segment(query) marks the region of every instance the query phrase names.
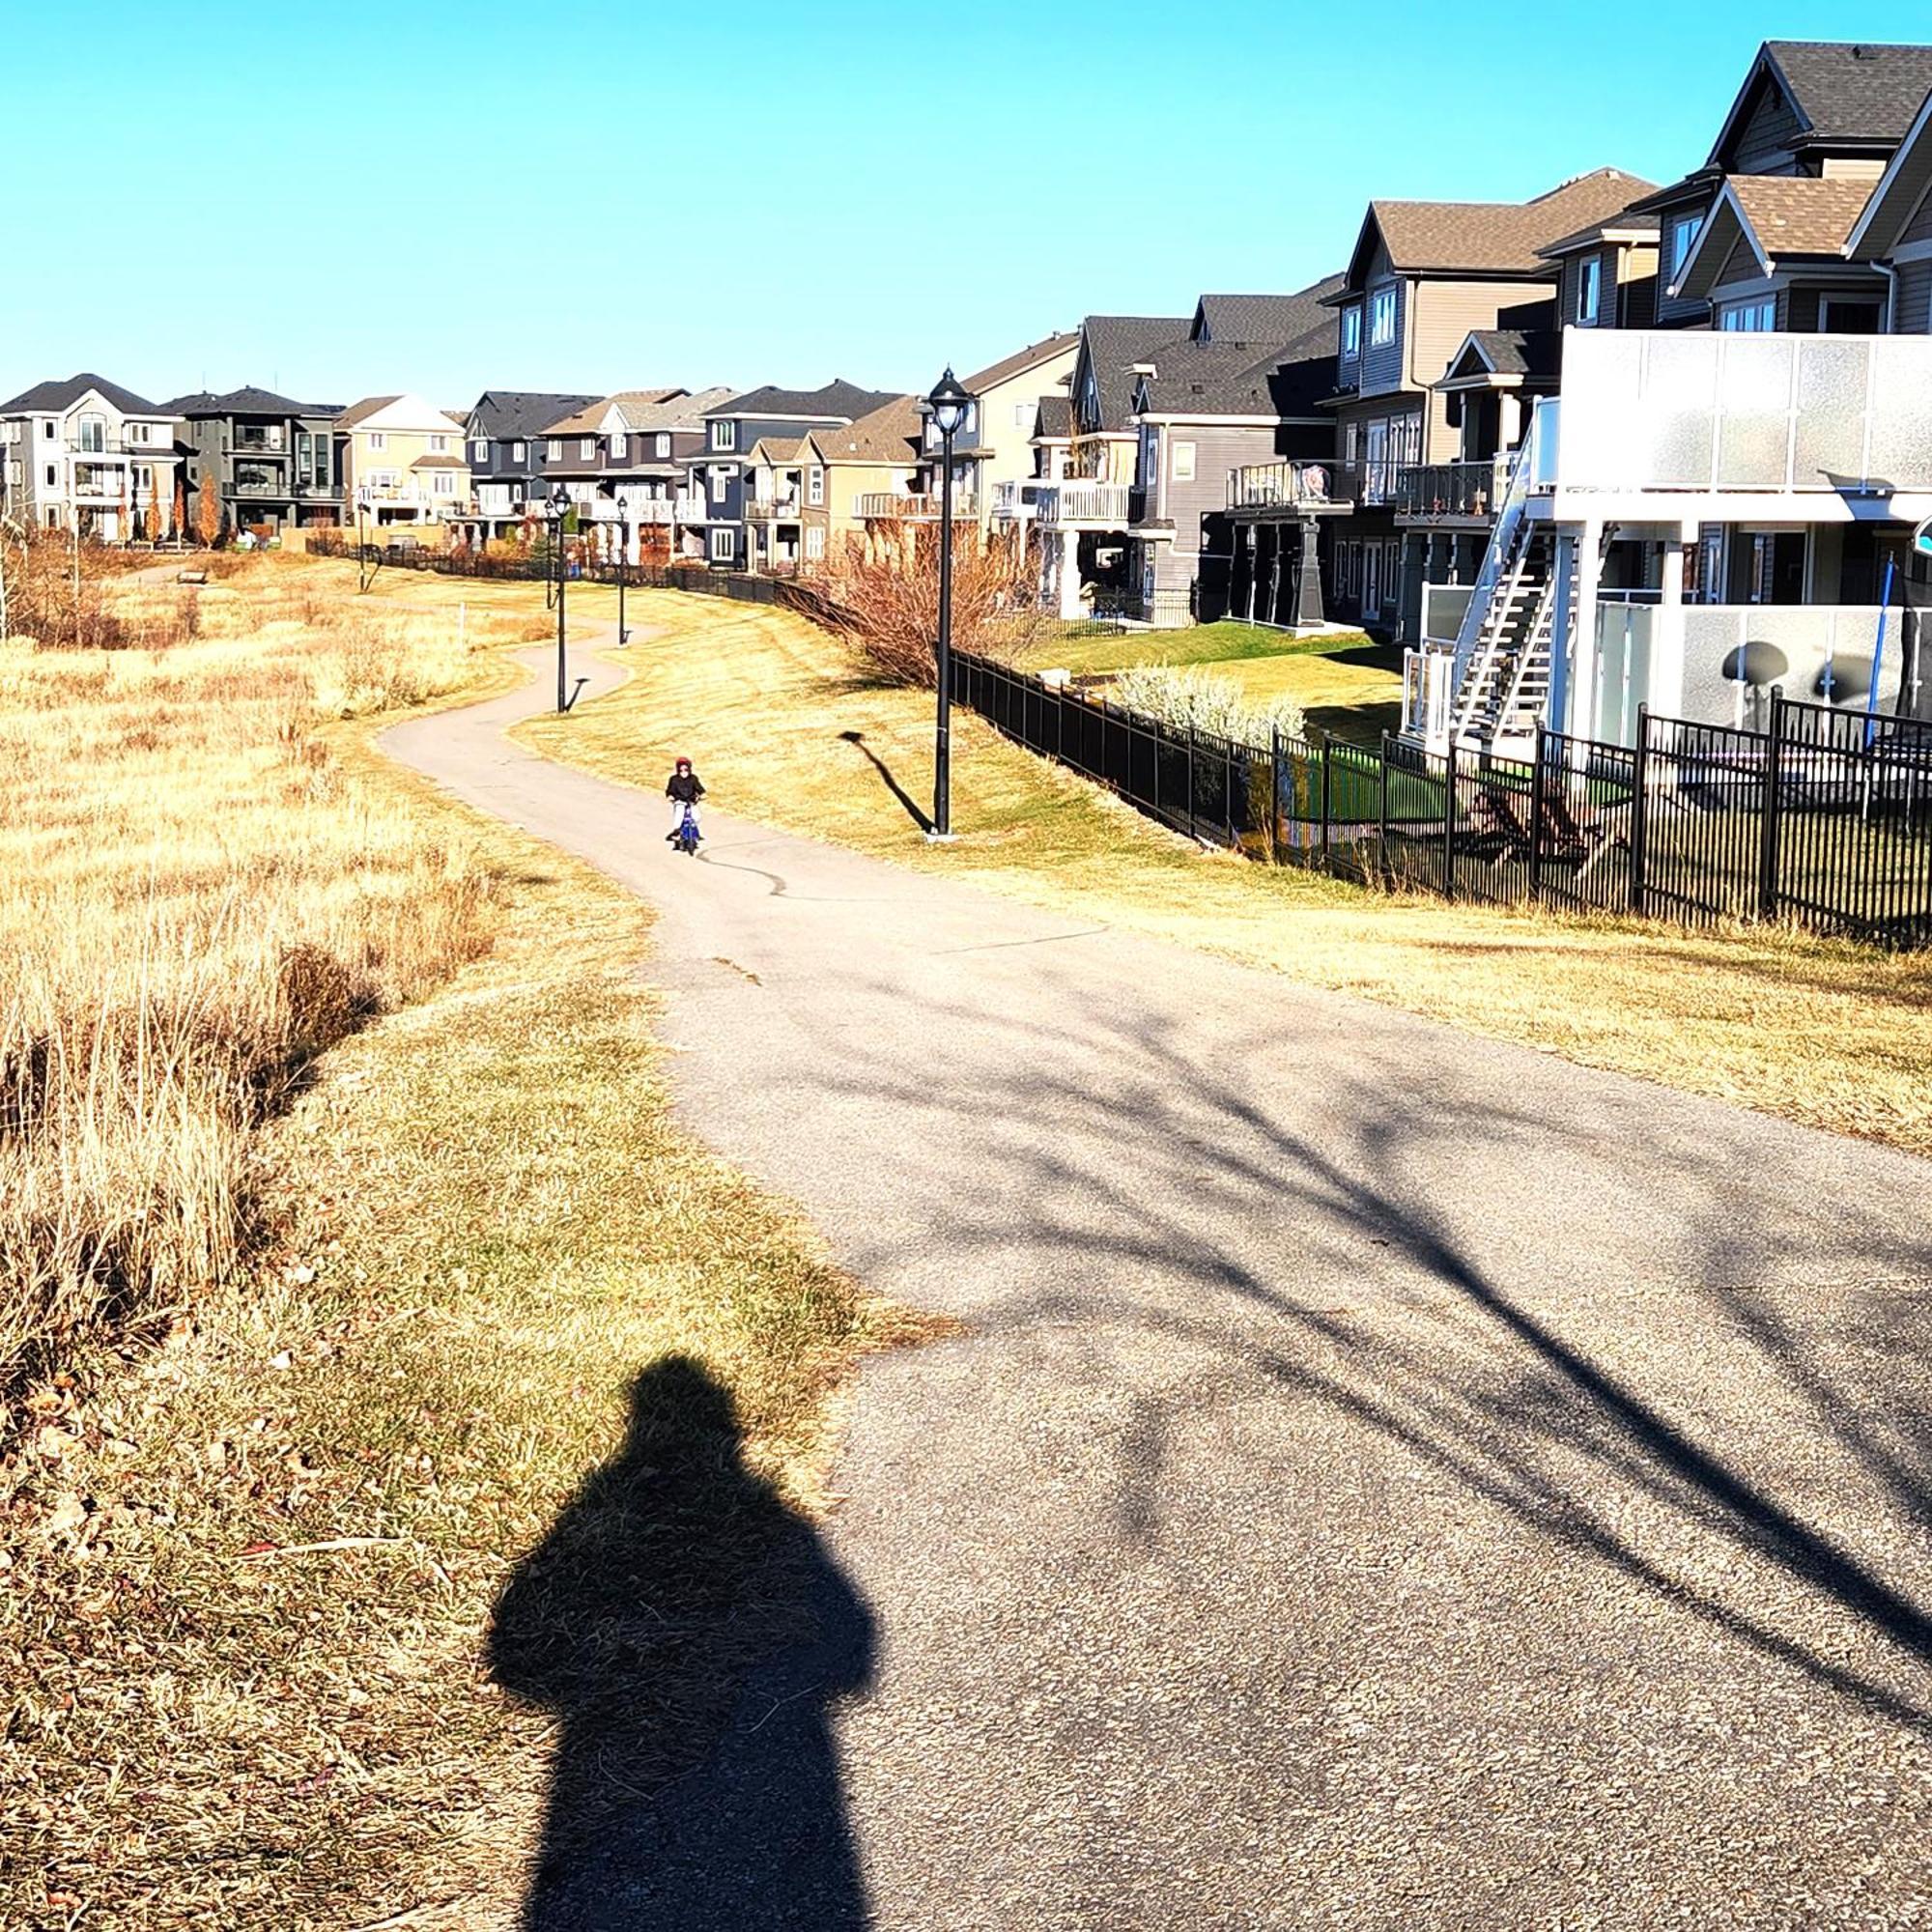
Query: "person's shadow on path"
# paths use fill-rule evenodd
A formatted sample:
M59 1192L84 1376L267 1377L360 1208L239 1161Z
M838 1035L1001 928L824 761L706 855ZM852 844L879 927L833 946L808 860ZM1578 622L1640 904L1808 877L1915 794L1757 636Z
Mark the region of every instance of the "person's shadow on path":
M633 1386L629 1432L619 1454L593 1473L509 1581L496 1607L488 1653L495 1677L509 1692L552 1711L558 1723L543 1843L523 1911L526 1932L600 1932L649 1927L661 1932L753 1932L786 1925L854 1932L869 1923L857 1859L848 1835L828 1703L869 1683L873 1642L870 1614L803 1519L743 1461L741 1433L729 1393L696 1360L671 1356L647 1368Z

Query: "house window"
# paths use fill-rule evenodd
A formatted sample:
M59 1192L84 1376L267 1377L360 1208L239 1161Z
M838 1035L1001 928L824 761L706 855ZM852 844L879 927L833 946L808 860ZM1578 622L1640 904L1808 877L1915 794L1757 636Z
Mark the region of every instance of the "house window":
M437 454L447 454L448 440L446 434L432 434L429 439L430 452Z
M1590 255L1579 264L1575 319L1580 326L1595 326L1600 318L1602 257Z
M1156 428L1149 427L1143 431L1142 473L1143 486L1151 489L1157 486L1159 475L1160 450L1159 432Z
M1702 216L1697 214L1684 214L1676 217L1670 226L1670 279L1674 283L1686 266L1702 225Z
M151 426L145 423L131 422L125 425L126 434L130 443L146 445L152 441ZM279 446L278 441L270 446Z
M1012 407L1012 425L1017 428L1030 428L1036 412L1036 405L1023 401L1015 403Z
M57 466L48 465L45 469L45 485L50 489L57 487L58 475Z
M432 486L434 495L441 497L453 496L455 492L455 473L445 469L439 469L433 473Z
M731 450L736 448L737 425L734 421L716 421L712 427L712 448L720 450Z
M807 558L815 560L822 558L825 553L826 531L821 526L812 526L805 532L805 552Z
M709 554L714 561L731 561L735 554L736 534L734 530L727 528L713 528L709 537Z
M547 439L546 443L546 459L552 461L561 460L562 452L562 442L560 439Z
M1360 308L1350 307L1341 311L1341 357L1345 360L1356 358L1360 354L1362 314Z
M671 447L671 439L668 433L659 433L655 439L655 453L657 458L662 459L669 458Z
M822 505L825 499L823 468L811 467L808 473L808 502L814 506Z
M628 433L614 433L611 439L611 456L616 459L625 459L628 455Z
M710 472L710 487L713 503L723 504L727 498L731 471L722 468L714 468Z
M371 432L368 437L368 445L371 452L380 452L385 450L386 442L385 434L381 432Z
M594 460L596 453L596 439L589 437L579 439L580 460L586 461Z
M1176 441L1172 447L1172 479L1180 482L1193 481L1195 474L1196 446L1193 442Z
M53 440L57 436L57 424L52 421L43 421L42 427L43 440Z
M1375 291L1370 299L1370 338L1372 346L1384 346L1393 342L1396 335L1397 292L1394 286Z
M472 462L479 466L488 462L490 445L487 440L480 440L472 442Z
M104 419L97 414L80 417L78 427L78 448L84 453L103 453L106 445Z
M1744 332L1776 332L1777 325L1776 297L1724 304L1719 313L1719 326L1721 330Z
M518 440L511 444L512 461L518 463L526 462L527 458L527 447L526 441Z

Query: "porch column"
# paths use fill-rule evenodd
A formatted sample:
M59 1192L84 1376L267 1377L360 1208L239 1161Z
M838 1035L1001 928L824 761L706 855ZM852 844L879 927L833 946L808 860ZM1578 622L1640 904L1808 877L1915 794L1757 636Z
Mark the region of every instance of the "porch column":
M1321 627L1326 621L1321 590L1319 553L1320 520L1305 516L1300 522L1300 548L1295 566L1294 621L1296 628Z
M1598 667L1598 596L1601 575L1601 554L1604 526L1601 519L1588 519L1582 524L1577 537L1574 632L1575 641L1572 708L1579 723L1579 735L1596 738L1601 728Z
M1548 724L1553 729L1567 734L1577 728L1570 714L1571 669L1574 655L1572 584L1576 567L1577 539L1573 531L1561 528L1556 535L1555 581L1555 600L1552 618L1550 673L1548 703Z
M1247 570L1247 619L1251 624L1255 621L1257 611L1257 596L1260 571L1259 520L1241 527L1246 539L1245 554Z
M1279 623L1281 613L1282 526L1276 523L1268 526L1272 539L1269 568L1269 582L1267 604L1267 622Z
M1077 554L1078 542L1077 532L1063 528L1058 534L1059 555L1058 569L1059 613L1063 619L1075 620L1082 614L1079 595L1080 582Z
M1645 700L1653 710L1667 715L1682 715L1684 684L1684 567L1688 549L1695 544L1695 530L1677 526L1666 531L1662 541L1661 598L1652 641Z
M1499 394L1498 424L1498 452L1513 450L1520 444L1522 429L1522 408L1520 399L1515 392L1504 391Z

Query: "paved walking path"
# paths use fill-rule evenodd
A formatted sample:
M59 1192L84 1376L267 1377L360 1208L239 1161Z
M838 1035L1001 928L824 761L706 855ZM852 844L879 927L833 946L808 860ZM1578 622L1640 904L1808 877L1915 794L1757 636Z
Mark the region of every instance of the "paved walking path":
M586 858L653 903L680 1109L709 1144L806 1207L867 1283L968 1323L964 1338L868 1364L849 1415L827 1545L873 1618L869 1690L819 1710L865 1632L774 1664L715 1763L646 1804L594 1871L569 1874L533 1921L546 1926L1051 1928L1922 1925L1932 1922L1932 1168L1894 1154L1449 1030L1142 938L1110 932L713 813L699 863L668 851L659 803L509 746L501 727L547 701L543 677L524 693L393 730L389 747L468 800ZM809 1767L828 1720L844 1794Z

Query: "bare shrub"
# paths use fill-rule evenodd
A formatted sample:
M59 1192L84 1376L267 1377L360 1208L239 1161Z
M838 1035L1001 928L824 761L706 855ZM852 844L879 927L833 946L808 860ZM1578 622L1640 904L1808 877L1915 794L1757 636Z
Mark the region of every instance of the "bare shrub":
M1121 672L1110 684L1108 696L1116 702L1173 728L1200 730L1239 743L1265 744L1274 728L1293 738L1306 736L1306 717L1298 704L1286 695L1258 705L1235 681L1196 668L1134 667Z
M817 583L827 603L826 618L851 639L867 669L883 682L930 688L935 684L941 543L932 526L883 522L862 536L852 536ZM1020 653L1048 617L1039 608L1032 564L1022 546L1001 534L983 541L976 525L955 527L952 554L952 635L955 648L1004 655Z

